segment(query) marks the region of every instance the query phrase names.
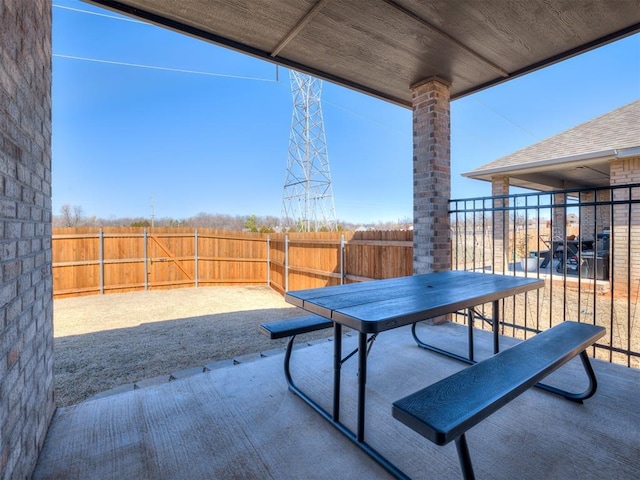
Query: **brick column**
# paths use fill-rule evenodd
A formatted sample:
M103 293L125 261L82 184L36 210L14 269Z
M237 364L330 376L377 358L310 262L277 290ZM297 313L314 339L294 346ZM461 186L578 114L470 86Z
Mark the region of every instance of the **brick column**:
M0 476L1 480L30 478L42 446L54 411L51 244L51 0L1 0L0 5L0 402Z
M614 293L627 297L627 286L629 284L633 300L637 300L636 294L640 289L640 205L634 204L613 205L613 212L610 250L613 254L611 268ZM610 178L611 186L615 186L640 183L640 156L613 161L610 165ZM624 188L613 190L613 201L640 200L640 188Z
M563 240L567 236L566 213L566 206L567 201L566 194L562 193L556 193L553 197L553 208L552 219L553 225L551 234L553 239Z
M413 119L413 151L414 209L413 272L418 274L451 269L451 243L450 220L448 212L451 189L450 156L450 86L446 81L433 77L412 86Z
M506 273L508 269L509 261L513 249L509 246L509 211L504 211L496 210L493 215L493 229L494 255L492 269L497 273ZM492 177L492 196L501 196L509 194L509 178L505 176ZM508 199L495 199L492 206L496 209L510 206Z
M611 221L609 204L595 206L581 206L579 211L580 227L580 235L581 239L592 239L589 237L593 236L593 240L596 240L596 234L601 233L603 229L609 227ZM610 189L596 191L588 191L580 193L580 205L593 202L611 202Z

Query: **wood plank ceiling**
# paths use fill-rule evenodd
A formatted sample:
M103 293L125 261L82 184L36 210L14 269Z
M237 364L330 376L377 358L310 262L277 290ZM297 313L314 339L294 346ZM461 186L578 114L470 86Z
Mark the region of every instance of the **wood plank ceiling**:
M427 78L436 76L451 83L452 100L535 70L640 31L640 2L636 0L241 0L87 0L92 3L310 74L406 107L411 107L411 86Z

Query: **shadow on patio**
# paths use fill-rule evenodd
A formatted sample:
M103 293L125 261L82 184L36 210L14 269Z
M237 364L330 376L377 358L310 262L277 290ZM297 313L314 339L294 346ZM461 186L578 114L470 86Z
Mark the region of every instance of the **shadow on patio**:
M33 479L110 478L198 479L389 478L386 472L288 390L282 370L283 355L278 354L186 378L57 409ZM640 467L640 371L593 360L599 384L598 393L581 406L537 389L529 390L470 431L467 435L477 478L563 479L636 478ZM369 357L367 420L367 441L412 478L461 478L454 444L437 447L391 418L391 402L461 369L466 365L416 347L408 327L381 333ZM332 342L324 340L294 351L291 370L298 384L327 408L331 400ZM433 342L465 355L467 332L463 325L422 326ZM355 414L355 379L357 363L353 358L343 366L343 422L352 427ZM586 381L578 358L548 378L549 383L581 387ZM487 357L492 344L489 332L476 331L476 358ZM357 344L356 336L346 336L344 352Z

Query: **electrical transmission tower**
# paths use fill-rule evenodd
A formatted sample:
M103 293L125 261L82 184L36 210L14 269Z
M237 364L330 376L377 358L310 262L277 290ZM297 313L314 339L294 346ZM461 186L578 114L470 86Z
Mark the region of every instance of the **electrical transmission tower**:
M336 230L335 212L321 104L322 81L305 74L290 71L290 77L293 101L293 110L290 134L286 175L284 186L282 214L289 227L293 227L299 231L317 231L321 229Z

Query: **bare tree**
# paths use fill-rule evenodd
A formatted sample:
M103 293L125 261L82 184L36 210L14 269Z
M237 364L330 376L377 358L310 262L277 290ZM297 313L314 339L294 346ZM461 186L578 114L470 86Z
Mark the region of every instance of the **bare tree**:
M60 219L61 226L66 227L75 227L79 226L82 222L83 216L83 210L81 206L77 205L63 204L60 209Z
M280 217L268 215L264 216L258 215L234 215L218 213L201 212L196 215L183 219L177 219L165 217L155 219L154 223L157 228L175 227L210 228L225 230L240 231L246 228L267 233L281 230L284 220ZM142 217L121 217L111 216L107 218L102 218L94 216L86 216L82 207L78 205L65 204L60 207L59 215L53 215L53 227L79 227L83 226L102 227L149 227L149 219ZM410 229L412 225L411 217L404 217L394 221L382 221L365 224L339 221L338 229L345 231L354 231L359 228L375 230L403 230Z

